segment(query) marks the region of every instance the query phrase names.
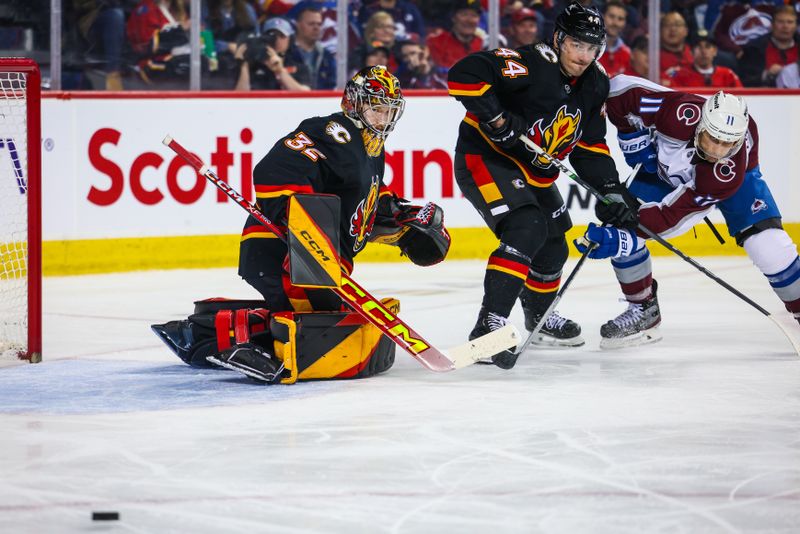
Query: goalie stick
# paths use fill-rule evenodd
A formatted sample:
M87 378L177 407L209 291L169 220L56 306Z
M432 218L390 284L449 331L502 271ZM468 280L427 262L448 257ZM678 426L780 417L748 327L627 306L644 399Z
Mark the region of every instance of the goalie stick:
M773 321L781 330L791 343L796 353L800 356L800 344L789 331L775 316L758 304L673 245L659 235L653 232L641 224L636 227L649 237L669 250L745 302ZM528 136L523 134L519 138L527 147L556 166L559 170L588 191L600 201L606 204L611 203L602 194L572 171L562 162L547 152L531 140Z
M509 325L446 351L437 349L369 293L343 270L340 287L330 288L347 304L428 369L437 372L445 372L468 366L482 359L515 346L521 337L515 327ZM193 167L196 172L207 179L267 228L285 242L286 238L282 231L259 210L256 206L245 199L226 182L222 180L197 156L186 149L168 134L162 142Z

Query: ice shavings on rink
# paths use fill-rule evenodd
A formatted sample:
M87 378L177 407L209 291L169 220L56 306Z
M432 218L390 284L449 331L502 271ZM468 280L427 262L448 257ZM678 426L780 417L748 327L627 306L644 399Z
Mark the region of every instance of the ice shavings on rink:
M96 360L75 361L71 360L53 362L45 366L25 366L3 369L0 373L0 413L89 414L198 408L255 403L268 403L275 399L293 399L316 395L340 386L336 383L315 382L301 388L270 388L262 386L238 373L213 369L205 370L192 368L179 362L176 357L176 364L126 361L120 362Z

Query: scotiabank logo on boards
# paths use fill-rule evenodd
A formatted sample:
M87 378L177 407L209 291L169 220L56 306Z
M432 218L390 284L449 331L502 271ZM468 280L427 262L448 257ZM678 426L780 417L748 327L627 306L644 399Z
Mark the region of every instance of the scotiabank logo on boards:
M134 158L128 169L124 169L121 162L114 159L114 146L130 154L130 146L126 147L123 133L113 128L101 128L91 136L88 146L88 156L91 167L102 176L98 180L92 172L92 182L87 195L89 202L98 206L109 206L119 201L127 187L135 199L143 205L155 205L169 198L188 206L199 201L207 188L207 180L194 172L195 180L187 184L187 170L179 183L178 176L184 167L192 168L177 155L168 160L157 152L143 152ZM391 176L390 188L401 197L422 199L432 196L431 191L441 192L439 198L453 198L456 191L454 182L452 153L438 148L430 150L397 150L386 153L387 177ZM215 147L211 154L196 154L216 172L220 179L231 184L249 201L253 200L252 170L254 165L271 147L274 141L246 150L253 140L253 131L244 127L239 133L239 140L245 149L237 153L231 152L229 136L216 137ZM216 190L216 202L225 203L230 200L223 192ZM143 184L143 175L147 170L149 187ZM439 178L441 187L431 187ZM233 176L235 167L239 169L238 176ZM426 171L430 177L426 183L425 177ZM410 170L410 180L406 179Z

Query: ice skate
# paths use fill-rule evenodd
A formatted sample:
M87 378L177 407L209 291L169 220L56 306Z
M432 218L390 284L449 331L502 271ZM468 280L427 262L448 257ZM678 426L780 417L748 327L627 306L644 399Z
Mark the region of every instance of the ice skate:
M575 322L560 315L555 309L545 320L544 324L531 342L531 346L544 347L561 348L578 347L584 345L585 341L581 336L581 327ZM528 332L532 332L542 319L542 315L534 315L527 313L525 315L525 325Z
M469 336L470 341L503 327L508 323L508 319L500 315L487 311L483 308L481 308L477 322ZM483 364L493 364L503 369L510 369L514 367L518 356L514 353L514 349L508 349L492 356L491 359L481 360L476 363Z
M661 321L660 311L656 293L657 285L653 280L652 295L642 303L628 303L628 308L620 315L601 326L601 336L600 349L614 349L647 344L659 341L662 337L658 327Z

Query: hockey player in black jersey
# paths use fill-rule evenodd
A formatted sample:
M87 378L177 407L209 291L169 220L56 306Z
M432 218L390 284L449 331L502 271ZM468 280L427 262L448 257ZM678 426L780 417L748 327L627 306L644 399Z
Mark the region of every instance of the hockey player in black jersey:
M351 272L353 259L370 240L395 245L417 265L431 265L444 259L451 241L444 226L442 209L432 203L417 207L398 197L384 185L384 142L404 111L404 101L398 81L384 66L362 68L347 84L342 100L342 111L323 117L310 117L287 135L279 139L254 169L253 180L258 209L286 235L293 209L315 222L311 213L297 198L313 195L310 206L339 197L332 205L340 209L330 217L340 223L322 239L331 241L332 254L345 271ZM394 344L375 327L349 310L332 290L293 284L288 267L286 243L249 215L244 227L240 244L239 275L262 295L264 302L217 299L196 302L195 313L188 321L175 321L152 328L180 358L191 365L207 366L206 359L266 382L368 376L388 369L394 360ZM327 314L309 314L305 312L332 312Z
M558 16L552 44L541 43L512 50L504 48L471 54L454 65L448 73L448 90L468 111L460 126L455 158L455 177L460 188L501 242L490 256L485 275L483 301L471 340L504 325L518 297L522 304L527 329L532 331L539 321L545 321L540 338L534 343L563 346L583 345L579 325L555 312L548 317L542 317L557 293L568 250L564 234L572 224L562 197L554 184L559 172L554 166L527 149L518 137L523 133L557 159L568 157L579 175L615 202L596 207L599 219L622 226L636 223L636 213L629 205L605 141L606 129L604 103L609 91L609 79L597 61L606 46L603 16L595 9L572 3ZM491 361L502 368L512 368L517 359L511 350L495 355Z

